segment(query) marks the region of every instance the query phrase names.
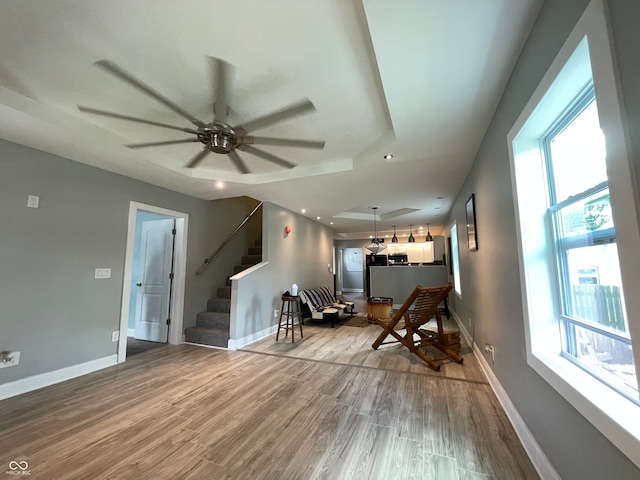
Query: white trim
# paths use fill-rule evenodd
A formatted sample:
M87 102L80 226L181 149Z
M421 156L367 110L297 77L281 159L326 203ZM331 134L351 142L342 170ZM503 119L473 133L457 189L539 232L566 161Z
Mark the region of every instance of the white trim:
M130 337L134 337L135 335L135 329L133 328L128 328L127 331L127 336Z
M131 201L129 210L122 296L120 322L120 338L118 346L118 364L126 361L126 353L129 312L129 301L131 293L131 282L136 223L136 218L138 211L145 211L170 217L176 220L176 232L174 248L174 280L172 284L172 290L171 323L169 331L168 342L175 345L180 344L183 339L183 319L186 276L187 243L188 235L188 214L138 202Z
M468 344L472 346L474 354L478 362L490 385L513 427L534 467L542 479L549 480L560 480L560 477L553 467L517 410L504 389L490 367L481 350L472 338L457 314L452 310L450 310L451 315L453 316Z
M247 336L237 339L229 339L228 344L228 350L237 350L245 346L267 337L271 335L276 332L278 325L274 324L258 332L253 333Z
M28 377L0 385L0 400L23 394L35 390L91 373L117 364L117 355L114 354L109 356L74 365L53 371L39 374Z

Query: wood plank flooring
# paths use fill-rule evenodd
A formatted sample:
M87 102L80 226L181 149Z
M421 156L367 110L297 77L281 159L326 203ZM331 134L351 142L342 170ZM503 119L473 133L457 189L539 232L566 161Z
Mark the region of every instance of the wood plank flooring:
M397 343L383 345L375 351L371 346L382 330L380 326L373 324L362 327L354 327L338 324L332 329L330 323L311 320L306 320L303 329L303 338L295 337L296 341L292 343L290 338L283 338L284 331L276 343L274 334L243 348L243 351L343 364L354 365L401 372L407 372L486 383L486 379L479 366L470 346L462 339L462 346L460 353L464 360L463 364L458 364L449 358L443 362L439 373L432 369L424 362L402 345ZM429 347L428 354L436 358L443 356L436 348Z
M474 379L461 379L410 371L399 371L398 361L361 358L361 365L341 364L349 354L335 351L364 339L345 330L339 347L318 336L309 346L321 360L311 360L271 354L213 349L187 345L161 347L139 354L120 365L0 402L0 471L8 469L9 462L27 462L32 479L333 479L433 479L437 480L536 479L537 475L488 384ZM385 362L394 368L373 368Z

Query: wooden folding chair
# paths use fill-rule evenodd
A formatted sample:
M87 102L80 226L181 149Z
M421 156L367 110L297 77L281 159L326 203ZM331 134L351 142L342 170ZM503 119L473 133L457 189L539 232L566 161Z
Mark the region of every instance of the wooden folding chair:
M451 357L456 362L462 364L464 360L456 352L447 348L439 305L446 297L453 287L450 282L447 286L429 287L417 286L397 312L388 320L374 318L377 324L383 327L383 331L372 345L374 350L384 343L387 336L392 336L436 371L441 370L438 362ZM431 345L446 355L437 359L430 357L420 349ZM437 332L419 329L420 327L430 321L435 316L437 325ZM404 325L397 329L399 322L404 319ZM406 331L405 335L400 335L402 330Z

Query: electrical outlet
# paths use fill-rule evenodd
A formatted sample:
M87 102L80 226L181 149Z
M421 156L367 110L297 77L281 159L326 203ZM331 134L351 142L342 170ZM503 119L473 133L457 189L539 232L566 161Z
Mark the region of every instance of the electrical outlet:
M39 208L39 197L37 196L29 195L28 197L27 206L30 208Z
M117 330L112 332L112 342L115 342L119 340L119 330L118 332Z
M3 351L5 352L0 352L0 368L4 368L18 365L20 357L20 352Z
M95 279L106 279L111 278L111 268L96 268L95 271Z
M278 309L274 309L274 318L278 318L280 313L280 310Z

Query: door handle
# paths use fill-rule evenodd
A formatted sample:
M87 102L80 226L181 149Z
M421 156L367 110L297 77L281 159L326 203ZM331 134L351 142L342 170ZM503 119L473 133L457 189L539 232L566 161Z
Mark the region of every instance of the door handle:
M136 286L141 287L142 285L142 283L136 283Z

